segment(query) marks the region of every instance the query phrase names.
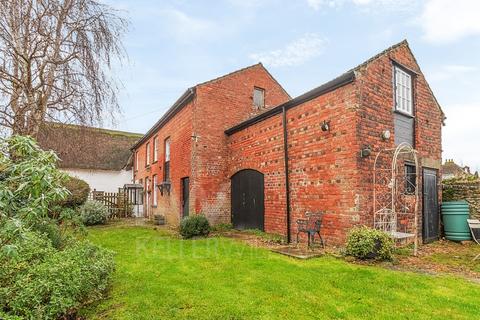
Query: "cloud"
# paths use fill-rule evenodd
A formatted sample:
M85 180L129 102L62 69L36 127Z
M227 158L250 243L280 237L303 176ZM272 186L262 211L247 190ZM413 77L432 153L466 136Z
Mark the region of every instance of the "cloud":
M411 10L418 4L419 0L307 0L307 4L315 10L317 11L323 8L338 8L345 5L354 5L356 8L369 11L387 10L406 11Z
M440 44L453 42L465 37L475 35L480 35L480 20L478 16L480 12L480 1L476 0L429 0L425 5L423 11L418 20L424 32L424 39L431 43Z
M309 33L285 46L285 48L259 53L253 53L248 56L253 60L260 61L267 65L274 67L299 65L323 53L327 40L316 34Z
M177 9L168 9L164 10L161 10L158 15L163 21L166 31L180 41L187 42L200 38L204 39L210 35L218 34L218 29L216 24L212 21L191 16Z
M478 67L474 66L456 64L447 65L438 67L433 71L429 74L428 79L433 82L449 80L453 78L459 78L465 82L465 76L474 72L478 70Z
M444 148L443 158L451 158L464 165L468 165L475 170L480 170L480 148L478 148L478 120L480 116L480 101L477 103L455 104L444 106L444 110L447 116L446 125L442 130L443 142L443 150Z

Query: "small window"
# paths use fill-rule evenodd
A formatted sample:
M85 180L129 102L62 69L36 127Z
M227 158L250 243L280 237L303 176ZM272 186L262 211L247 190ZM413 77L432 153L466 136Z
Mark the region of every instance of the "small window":
M405 167L405 194L415 194L416 188L416 169L415 165L410 164L406 164Z
M164 181L170 181L170 138L167 138L165 141L165 152L164 171Z
M155 137L154 140L153 145L154 151L153 158L153 162L157 162L158 160L158 137Z
M150 143L147 143L146 146L146 166L150 165Z
M253 98L253 102L255 107L259 108L263 108L265 104L265 91L264 89L255 87L254 89Z
M138 151L136 151L135 154L135 161L134 159L135 163L135 170L138 170L139 166L138 165Z
M157 206L158 201L157 189L158 182L157 179L157 175L154 175L153 178L153 206Z
M413 110L412 87L412 76L408 73L399 67L395 65L394 70L395 98L395 108L396 110L409 115L413 115Z

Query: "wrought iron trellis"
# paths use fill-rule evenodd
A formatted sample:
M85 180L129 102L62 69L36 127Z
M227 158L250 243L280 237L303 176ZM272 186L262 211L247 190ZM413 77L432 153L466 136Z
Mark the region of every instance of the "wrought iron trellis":
M414 250L414 255L417 255L418 239L419 184L419 169L417 152L409 143L401 143L396 148L380 150L376 156L374 161L373 194L374 228L384 231L397 241L402 241L408 244L413 238ZM405 164L410 164L415 166L415 172L410 172L406 170Z

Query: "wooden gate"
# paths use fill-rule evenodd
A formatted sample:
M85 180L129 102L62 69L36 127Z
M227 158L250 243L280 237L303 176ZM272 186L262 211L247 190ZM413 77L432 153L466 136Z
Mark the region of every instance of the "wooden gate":
M109 219L113 219L122 218L132 217L133 209L133 204L127 195L123 190L118 192L107 192L94 190L90 194L90 200L92 200L100 202L106 206L109 212Z

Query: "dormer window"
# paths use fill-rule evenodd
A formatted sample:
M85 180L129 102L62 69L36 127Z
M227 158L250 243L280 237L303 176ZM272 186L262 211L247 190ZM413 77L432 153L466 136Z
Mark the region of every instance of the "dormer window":
M413 109L412 86L412 76L401 68L395 65L394 70L395 98L395 110L408 115L413 116Z
M256 87L254 88L253 97L253 103L255 107L259 109L264 107L265 105L265 90L261 88Z

